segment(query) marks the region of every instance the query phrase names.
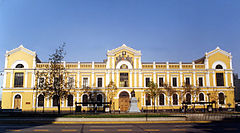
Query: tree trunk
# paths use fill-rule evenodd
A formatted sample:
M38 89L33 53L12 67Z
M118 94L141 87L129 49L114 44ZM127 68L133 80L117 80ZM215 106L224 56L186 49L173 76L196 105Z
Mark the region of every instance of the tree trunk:
M58 115L60 115L60 108L61 110L60 105L60 97L58 95Z
M155 113L155 97L153 98L154 100L153 102L154 102L153 105L154 103L154 113Z

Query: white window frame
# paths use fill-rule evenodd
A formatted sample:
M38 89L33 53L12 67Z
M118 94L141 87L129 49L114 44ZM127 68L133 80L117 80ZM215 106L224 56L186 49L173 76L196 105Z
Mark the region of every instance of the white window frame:
M192 81L191 76L185 76L184 79L184 83L186 86L186 78L189 78L190 84L191 85L192 85Z
M205 81L204 76L197 76L198 83L197 81L198 85L199 83L199 78L202 78L203 84L202 82L203 86L198 86L201 87L205 87Z
M71 86L75 88L75 76L70 76L68 77L67 78L67 83L69 82L69 78L73 78L73 86ZM68 84L67 85L67 87L69 87Z
M83 83L83 79L86 78L88 79L86 87L88 87L90 84L90 79L89 81L90 77L82 77L82 84L81 85L83 89L84 84Z
M104 88L104 77L102 77L98 76L97 78L96 76L96 87L100 88ZM102 87L98 87L98 78L102 78Z
M176 76L172 76L171 79L171 86L174 88L180 87L178 85L178 77ZM177 78L176 79L177 84L176 82L177 86L173 86L173 78Z
M166 101L167 97L166 97L165 93L160 93L164 95L164 105L160 105L160 95L159 93L158 100L158 106L166 106Z
M146 78L150 78L150 83L151 81L152 80L150 76L146 76L145 78L144 76L144 87L147 88L146 83Z
M163 76L158 76L157 81L158 86L160 89L159 82L159 78L163 78L163 85L165 82L165 77ZM162 87L163 87L163 86L162 85Z

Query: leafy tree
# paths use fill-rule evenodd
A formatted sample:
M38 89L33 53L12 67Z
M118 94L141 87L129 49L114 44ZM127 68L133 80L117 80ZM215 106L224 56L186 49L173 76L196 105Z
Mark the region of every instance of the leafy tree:
M176 93L176 89L175 89L170 85L166 83L163 85L166 92L167 92L167 96L169 100L168 102L170 106L171 104L170 100L171 101L170 97L175 93Z
M49 62L49 64L45 70L41 71L37 71L36 86L35 85L36 95L37 93L41 93L43 94L49 98L53 98L55 96L57 99L58 114L60 114L61 110L60 103L61 99L66 99L69 94L70 94L70 90L72 89L74 81L67 81L68 73L65 68L64 63L63 65L63 60L66 54L64 49L65 45L65 43L57 48L54 53L50 55ZM43 75L45 79L43 84L39 84L38 82L39 80Z
M152 104L154 105L154 113L155 111L155 101L156 97L161 93L159 92L162 92L161 88L158 88L158 84L153 82L152 80L149 84L149 87L145 90L145 94L149 95L152 100Z
M107 87L106 92L107 99L109 100L111 106L113 99L113 98L116 94L117 90L117 87L113 81L110 81ZM111 107L110 108L111 110Z

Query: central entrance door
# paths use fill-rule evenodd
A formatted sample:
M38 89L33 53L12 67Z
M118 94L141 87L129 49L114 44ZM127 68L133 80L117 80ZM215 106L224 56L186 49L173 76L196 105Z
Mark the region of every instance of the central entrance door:
M21 97L18 93L14 98L14 109L20 109L21 103Z
M119 98L119 103L120 111L124 112L128 111L129 105L129 94L125 91L124 91L120 93Z

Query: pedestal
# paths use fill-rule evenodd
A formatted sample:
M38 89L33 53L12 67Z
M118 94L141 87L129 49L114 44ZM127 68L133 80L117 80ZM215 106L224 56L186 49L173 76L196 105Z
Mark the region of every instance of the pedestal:
M137 101L136 97L132 97L131 100L130 107L128 111L129 113L133 113L140 112L139 108L137 106L138 99Z

